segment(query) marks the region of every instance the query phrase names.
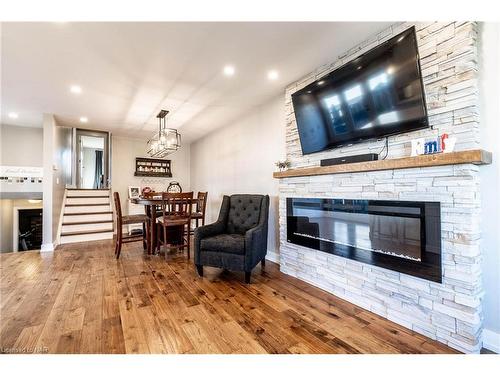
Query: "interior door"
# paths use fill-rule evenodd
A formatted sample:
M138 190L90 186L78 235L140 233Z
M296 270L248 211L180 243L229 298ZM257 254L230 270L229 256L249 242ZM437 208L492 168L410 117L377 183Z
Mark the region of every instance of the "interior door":
M76 168L77 172L76 184L79 189L108 189L109 167L109 133L87 130L77 129L76 134L76 146L77 164Z

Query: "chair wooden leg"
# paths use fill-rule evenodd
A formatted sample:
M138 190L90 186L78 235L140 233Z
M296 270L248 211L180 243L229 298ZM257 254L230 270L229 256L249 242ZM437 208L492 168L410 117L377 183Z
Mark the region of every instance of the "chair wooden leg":
M189 223L188 225L187 242L187 257L189 261L190 258L190 240L191 236L189 232Z
M161 248L161 227L159 223L152 223L151 225L155 227L154 233L154 235L152 231L152 241L153 245L152 245L156 255L157 254L158 254Z
M118 249L118 237L116 234L115 241L115 246L114 253L116 256Z
M203 277L203 266L201 265L196 265L197 272L200 277Z
M251 272L245 272L245 282L246 284L250 284L251 276Z
M121 251L122 243L122 231L119 229L117 232L117 244L116 259L119 259Z
M147 249L146 230L146 225L144 221L142 224L142 228L143 234L142 232L143 238L143 250L145 250Z
M151 244L152 253L153 251L154 253L156 244L157 244L158 236L157 230L158 228L156 221L156 209L155 211L154 206L155 205L151 206L151 219L150 217L151 232L150 237L151 235L151 240L152 246Z
M261 267L264 268L265 268L265 258L261 260Z
M152 244L152 248L156 255L157 254L158 254L161 248L161 242L160 244L161 235L161 231L160 224L156 223L151 223L152 227L151 238ZM153 232L153 227L155 228Z
M160 234L157 236L158 240L157 239L158 245L158 252L160 252L161 248L161 244L163 244L164 245L165 257L167 256L167 247L168 249L167 242L167 231L165 226L159 225L157 228L161 231L162 231L163 236L163 240L161 242L161 233L157 233ZM161 226L161 230L160 228Z
M147 251L148 255L149 255L155 252L154 251L151 246L150 229L151 231L150 227L149 220L145 222L146 237Z

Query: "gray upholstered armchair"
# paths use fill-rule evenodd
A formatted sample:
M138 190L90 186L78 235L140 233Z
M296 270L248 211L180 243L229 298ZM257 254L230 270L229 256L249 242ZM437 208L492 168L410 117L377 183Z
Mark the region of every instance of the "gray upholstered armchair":
M218 219L215 223L197 228L194 233L194 261L199 275L203 277L203 266L209 266L221 268L233 271L245 271L245 283L250 283L250 276L252 270L260 261L264 267L267 248L269 201L269 196L240 194L241 195L224 196Z

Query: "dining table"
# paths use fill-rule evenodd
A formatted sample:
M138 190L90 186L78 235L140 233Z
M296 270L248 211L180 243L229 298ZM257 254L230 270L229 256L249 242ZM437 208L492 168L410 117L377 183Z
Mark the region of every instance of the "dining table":
M162 200L160 196L149 198L140 196L136 197L129 198L130 202L134 204L144 205L146 215L150 218L151 222L149 235L146 236L147 242L147 250L148 254L154 254L155 252L157 239L156 234L157 229L155 224L158 216L157 212L158 210L158 206L161 206ZM198 203L198 198L191 198L191 206L196 206ZM195 207L192 207L192 212L195 212ZM182 235L182 232L179 233Z

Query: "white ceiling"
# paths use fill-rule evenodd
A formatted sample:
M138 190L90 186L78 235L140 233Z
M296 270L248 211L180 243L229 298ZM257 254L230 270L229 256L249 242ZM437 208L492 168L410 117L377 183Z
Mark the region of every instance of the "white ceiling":
M3 23L1 33L1 55L2 123L12 125L41 126L43 113L54 113L59 123L63 125L111 131L115 134L133 137L146 138L157 128L156 115L161 108L170 110L168 126L179 129L184 140L192 141L250 111L267 100L284 92L286 86L322 64L335 60L336 56L386 27L390 24L373 22L289 23L107 23ZM237 73L229 79L221 71L226 64L234 65ZM269 69L279 70L279 80L269 81L266 76ZM71 84L79 84L84 92L77 96L68 92ZM20 116L14 120L6 116L10 112L17 112ZM80 124L77 120L82 116L88 117L88 123Z

